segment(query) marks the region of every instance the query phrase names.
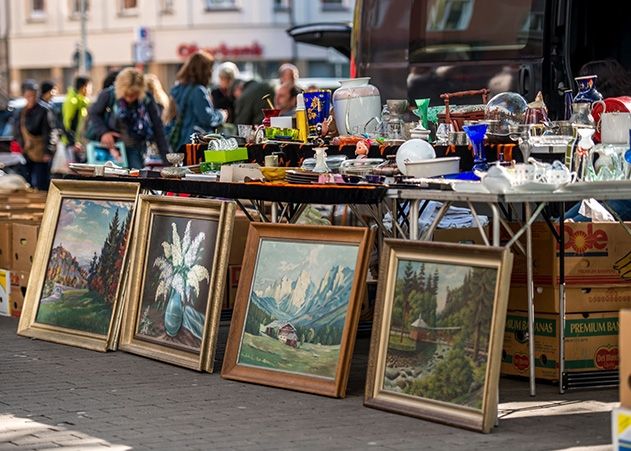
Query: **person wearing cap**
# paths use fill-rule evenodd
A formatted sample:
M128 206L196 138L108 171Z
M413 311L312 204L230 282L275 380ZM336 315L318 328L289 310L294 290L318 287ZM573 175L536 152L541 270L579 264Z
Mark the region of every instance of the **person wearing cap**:
M57 139L55 132L57 125L51 103L52 98L56 92L54 83L46 81L41 84L39 99L37 95L37 85L33 83L24 83L23 88L23 95L26 100L26 105L19 114L19 126L18 141L21 145L26 162L28 180L32 187L42 190L47 190L50 180L50 164L54 153L56 149Z

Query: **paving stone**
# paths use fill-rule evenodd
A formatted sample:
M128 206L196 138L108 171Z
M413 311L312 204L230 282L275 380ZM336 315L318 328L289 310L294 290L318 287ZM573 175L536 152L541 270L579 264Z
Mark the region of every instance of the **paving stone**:
M110 450L197 449L287 450L320 449L404 450L409 449L498 449L513 451L576 448L583 449L603 447L610 443L609 410L617 400L617 390L574 392L559 396L556 386L538 384L538 397L529 398L527 382L501 379L500 391L502 419L490 436L364 407L363 394L369 342L367 336L358 339L346 399L335 399L256 385L223 380L219 374L202 374L122 352L99 353L16 336L16 319L0 317L0 380L11 382L0 387L0 451L55 448L64 445L63 450L106 449ZM224 343L228 328L221 328L219 342Z

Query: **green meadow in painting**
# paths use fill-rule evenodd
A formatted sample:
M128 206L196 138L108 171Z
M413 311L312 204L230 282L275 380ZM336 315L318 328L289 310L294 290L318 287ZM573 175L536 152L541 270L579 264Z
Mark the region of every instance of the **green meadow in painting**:
M128 241L132 214L133 202L65 198L62 202L57 226L36 317L36 322L101 335L107 335L121 277L121 272Z
M420 398L431 399L481 409L488 356L489 335L493 312L497 270L490 268L399 260L397 271L383 383L384 390Z

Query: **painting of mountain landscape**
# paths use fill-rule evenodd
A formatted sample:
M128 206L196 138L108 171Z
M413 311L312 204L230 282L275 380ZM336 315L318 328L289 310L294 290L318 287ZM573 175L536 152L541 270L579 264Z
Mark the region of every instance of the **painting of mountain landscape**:
M136 337L163 345L199 353L203 336L210 286L209 269L213 263L218 225L217 221L179 217L168 215L154 215L149 236L147 257L143 270L144 275L140 308L140 315L136 331Z
M238 363L269 369L331 379L335 378L343 332L352 289L358 252L358 245L318 242L288 242L264 238L260 244L241 344L238 356Z
M116 298L131 225L133 202L63 198L57 226L49 259L36 317L38 323L103 335L107 335Z
M497 269L492 268L403 260L398 261L383 383L384 390L410 396L452 403L481 410L488 357L489 336L494 305Z

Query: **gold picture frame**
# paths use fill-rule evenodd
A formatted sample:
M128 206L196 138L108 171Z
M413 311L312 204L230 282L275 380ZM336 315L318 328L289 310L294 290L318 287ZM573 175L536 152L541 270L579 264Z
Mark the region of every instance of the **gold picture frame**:
M251 223L249 230L232 320L221 374L223 378L255 383L335 397L345 396L362 299L365 294L369 252L372 248L373 234L368 228L314 226Z
M142 195L138 202L134 245L119 346L120 350L200 371L212 372L229 256L235 213L234 202Z
M120 320L122 294L127 257L132 231L136 200L139 192L139 183L109 183L90 181L53 180L50 186L22 313L18 327L20 335L104 352L114 348ZM89 252L94 252L91 262Z
M506 248L386 239L383 248L364 402L367 406L488 433L495 423L497 412L497 398L503 337L513 256Z

